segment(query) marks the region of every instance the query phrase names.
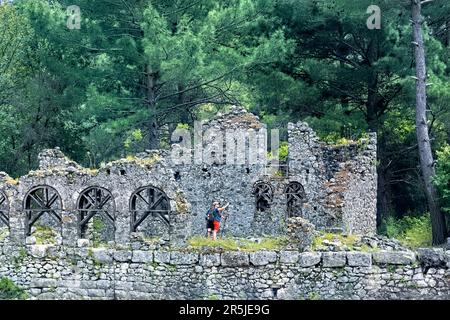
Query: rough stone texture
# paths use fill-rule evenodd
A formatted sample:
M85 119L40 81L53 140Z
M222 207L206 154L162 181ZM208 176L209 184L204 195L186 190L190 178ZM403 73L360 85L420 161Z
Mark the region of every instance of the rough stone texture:
M205 213L213 200L231 203L221 227L225 234L237 236L287 235L298 241L300 250L310 244L312 230L338 229L348 233L371 235L375 232L376 206L376 137L372 135L366 140L342 146L332 146L319 141L312 129L306 123L288 124L289 158L282 167L274 167L261 163L250 162L251 158L259 158L266 154L268 131L256 116L242 108L234 107L229 113L221 114L201 127L203 152L197 155L197 149L193 150L195 162L179 163L178 151L190 151L178 143L172 144L172 150L162 151L149 150L140 154L106 164L98 170L86 169L69 159L57 148L42 151L39 157L39 168L16 180L12 179L5 173L0 173L0 194L5 197L9 220L10 241L18 245L35 244L30 236L25 242L26 217L23 211L26 194L36 186L47 186L53 188L59 197L55 211L62 219L61 223L55 222L46 212L38 222L49 225L57 234L54 242L60 242L69 247L88 246L87 242L79 241L79 197L86 188L94 186L103 188L111 194L111 214L114 218L113 225L106 222L103 237L116 244L133 246L133 242L144 242L143 247L148 245L145 239L158 237L162 245L184 245L187 238L205 233ZM150 215L132 233L130 208L133 194L145 186L160 190L168 199L168 225L157 215ZM257 183L266 183L273 192L270 203L263 209L257 209L254 188ZM236 149L257 144L256 150L246 156L243 163L231 165L227 161ZM291 183L301 183L301 200L286 206L286 188ZM236 141L231 132L238 133L237 138L242 138L242 142ZM88 232L86 240L94 241L92 234ZM87 228L93 228L92 220ZM221 150L213 149L223 146Z
M199 129L204 135L202 143L205 148L200 157L204 160L214 158L212 162L175 163L170 155L180 149L181 144L174 144L171 151L149 151L103 165L98 171L84 168L69 159L58 149L44 150L39 156L39 168L16 180L0 172L0 195L6 199L1 210L8 213L7 233L0 232L0 277L8 277L26 289L32 299L207 299L213 295L223 299L288 299L309 298L312 293L328 299L409 298L420 297L449 298L448 266L430 266L426 272L414 266L414 253L392 252L373 254L374 266L366 266L369 257L362 255L351 256L347 264L347 252L322 253L318 252L299 252L311 242L312 230L338 230L370 236L376 232L376 138L373 134L365 141L342 146L332 146L319 141L312 129L305 123L288 124L289 160L280 168L251 163L249 157L266 155L267 133L257 117L241 108L233 108L228 114L219 115ZM205 213L213 200L231 203L221 227L225 235L244 236L289 236L293 251L229 252L199 254L186 248L186 240L194 235L205 235ZM110 193L110 212L113 222L105 225L106 241L99 243L91 230L80 240L80 196L88 187L98 187ZM31 228L31 236L26 237L27 218L23 209L27 195L37 186L50 186L57 194L55 213L62 219L52 219L46 212L38 222L52 229L56 235L50 244L38 245L37 224ZM157 214L151 214L132 231L133 195L146 186L158 190L166 197L168 202L167 223ZM247 146L260 142L254 154L248 154L243 164L229 165L223 162L230 153L223 154L211 149L221 132L237 132ZM273 192L271 200L264 209L257 209L253 187L258 183L266 183ZM287 206L287 185L299 182L303 188L301 199ZM227 141L232 136L227 133L223 142L215 145L237 147L237 141ZM436 261L428 254L423 254L423 261ZM395 273L385 264L397 264ZM86 227L96 229L91 220Z
M450 270L445 266L438 266L425 270L421 267L410 264L410 260L404 260L405 264L388 265L374 259L374 265L367 265L368 257L378 253L342 252L323 253L323 264L321 264L321 253L290 251L278 252L266 251L250 253L241 252L205 253L199 256L196 252L176 251L166 252L139 250L119 250L98 248L95 255L107 253L112 259L111 263L100 263L94 259L89 258L94 248L72 248L57 246L48 246L44 255L36 256L29 254L34 246L28 246L24 253L13 249L16 255L0 254L0 277L8 277L26 290L31 299L209 299L213 296L223 299L365 299L450 299ZM165 257L163 262L150 261L141 257L151 257L153 252L155 256ZM9 244L0 241L1 253ZM140 257L141 262L131 261L128 257ZM450 257L450 250L444 253L445 260ZM253 261L264 261L263 265L254 265ZM342 265L347 255L348 261Z
M153 262L153 253L151 252L136 250L135 252L134 250L131 259L131 261L134 262L149 263ZM128 257L124 257L124 252L121 252L121 255L119 255L119 260L122 261L126 261Z
M346 262L346 256L347 256L345 252L324 252L322 255L323 266L326 267L341 267L345 266Z
M221 264L220 255L221 254L202 254L200 258L200 265L205 267L209 267L218 266Z
M154 252L154 261L157 263L169 263L170 261L170 252L161 251L158 251Z
M176 265L189 265L196 264L199 260L199 254L189 253L171 252L170 257L170 263Z
M427 268L435 268L444 267L446 266L448 262L448 258L445 254L445 253L444 249L440 248L421 248L417 250L418 258L419 261L422 267Z
M370 253L358 252L349 252L348 251L347 256L348 265L352 267L370 267L372 264L372 256Z
M227 252L221 255L221 265L225 267L233 267L248 266L249 264L249 255L245 253L241 252Z
M373 260L379 264L387 264L400 265L413 264L416 260L416 256L414 252L399 252L385 251L381 251L379 252L375 252L373 255Z
M311 252L305 252L300 254L299 255L299 265L302 267L309 267L317 265L320 263L322 256L322 254L321 253Z
M297 251L281 251L280 254L280 263L289 264L294 264L298 262L299 260L299 252Z
M311 244L314 238L314 233L315 229L313 224L306 220L300 217L290 217L287 221L288 235L291 240L291 243L297 245L299 250L303 250Z
M250 256L250 263L255 266L263 266L276 261L277 260L277 256L276 252L270 251L257 251L259 252L251 253Z

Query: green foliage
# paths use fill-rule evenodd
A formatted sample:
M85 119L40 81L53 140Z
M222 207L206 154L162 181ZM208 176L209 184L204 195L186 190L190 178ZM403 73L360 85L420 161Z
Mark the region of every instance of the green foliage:
M288 157L289 151L289 145L287 141L282 141L279 146L278 151L279 162L280 161L286 161ZM267 157L269 160L273 158L273 154L270 150L270 152L268 152Z
M311 292L308 296L307 300L321 300L321 297L319 293L315 292Z
M25 291L14 283L13 281L5 277L1 278L0 279L0 300L20 300L27 299L27 295Z
M126 139L124 143L124 147L127 149L130 149L133 144L136 144L142 141L143 139L143 134L140 128L135 130L134 129Z
M419 216L420 217L406 216L400 219L395 219L394 217L390 217L383 221L381 232L388 237L397 239L404 245L413 248L431 246L432 242L431 231L431 223L429 215Z
M450 215L450 145L445 145L441 150L437 152L437 164L435 181L434 181L437 188L441 197L441 202L442 208L446 213Z
M57 234L51 227L42 225L35 225L36 230L33 232L33 236L35 236L36 240L36 244L55 244L56 242L56 238Z
M96 215L92 218L92 241L93 247L101 247L105 245L105 241L103 235L105 231L106 225L102 218Z

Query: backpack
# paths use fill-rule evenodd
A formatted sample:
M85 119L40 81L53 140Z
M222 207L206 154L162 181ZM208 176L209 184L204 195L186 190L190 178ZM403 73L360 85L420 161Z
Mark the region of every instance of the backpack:
M206 220L209 222L213 222L214 220L214 210L209 209L206 216Z

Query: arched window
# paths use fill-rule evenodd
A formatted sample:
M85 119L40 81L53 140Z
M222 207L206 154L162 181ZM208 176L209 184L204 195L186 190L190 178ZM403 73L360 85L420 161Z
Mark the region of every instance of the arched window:
M99 239L93 239L94 241L99 240L114 240L114 235L108 232L115 229L115 213L116 209L114 200L111 192L104 188L100 187L90 187L82 192L79 198L77 206L79 217L79 234L81 238L86 238L88 229L92 229L92 233Z
M169 219L170 205L169 200L165 193L159 189L149 186L148 187L144 187L136 191L132 196L130 201L131 219L131 224L132 232L136 232L138 228L149 216L158 218L168 226L170 225Z
M62 205L61 197L55 189L49 186L39 186L31 189L27 194L25 198L25 205L24 205L26 216L26 233L28 237L32 234L31 230L34 224L46 214L60 226L62 219L61 215Z
M306 195L303 187L300 183L296 182L290 182L286 188L285 191L287 202L287 211L289 217L296 216L301 216L302 212L302 205L306 199Z
M0 192L0 226L3 224L7 226L8 228L9 224L9 205L8 200L6 196L3 192Z
M257 211L262 212L263 212L269 209L273 200L273 190L271 185L267 183L263 182L258 182L254 185L253 194L255 197L256 203L256 207Z

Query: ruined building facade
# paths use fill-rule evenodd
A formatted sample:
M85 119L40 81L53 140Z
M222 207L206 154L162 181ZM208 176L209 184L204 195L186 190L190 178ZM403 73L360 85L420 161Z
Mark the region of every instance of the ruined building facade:
M97 170L84 168L70 160L58 149L45 150L39 155L40 168L16 180L3 173L0 176L0 225L9 227L9 238L12 243L23 244L30 240L39 224L47 224L59 232L57 242L63 245L76 246L79 239L88 239L99 226L106 230L100 235L102 241L126 245L137 235L162 238L174 243L181 243L188 238L205 233L205 214L213 200L230 203L226 220L222 227L227 235L251 237L285 235L287 229L286 225L289 217L301 217L307 220L319 230L330 230L353 234L370 235L376 232L376 137L372 135L360 142L339 146L328 145L320 141L310 127L305 123L299 122L288 126L289 152L287 160L276 170L265 165L250 163L231 165L219 161L211 164L201 163L176 163L173 158L174 151L150 151L110 163ZM229 130L245 129L249 135L265 129L256 116L242 109L234 108L231 112L217 117L203 126L204 133L213 128L218 132ZM204 156L211 156L211 139L215 139L214 134L203 138ZM247 145L253 140L247 138Z

